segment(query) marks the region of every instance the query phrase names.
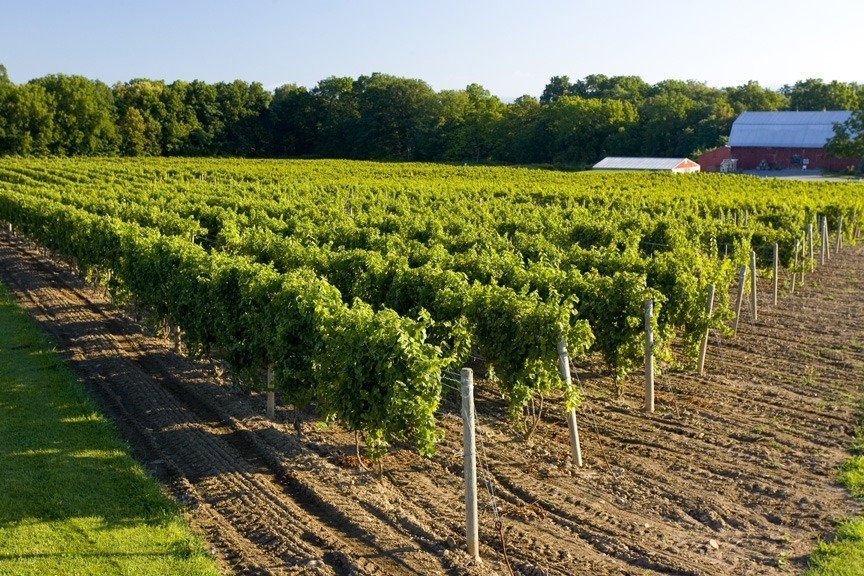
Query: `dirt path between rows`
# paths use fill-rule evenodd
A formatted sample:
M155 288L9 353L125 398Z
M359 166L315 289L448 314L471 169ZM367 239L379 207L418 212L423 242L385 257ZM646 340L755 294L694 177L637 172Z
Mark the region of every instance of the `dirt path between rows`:
M474 565L462 549L464 534L461 440L458 392L449 390L439 418L446 437L431 460L424 460L406 448L397 448L385 458L382 478L353 466L353 436L336 428L323 429L307 414L299 424L303 437L296 435L293 410L279 406L276 424L264 419L264 398L231 388L206 362L191 362L63 266L16 239L0 234L0 278L55 342L70 366L97 398L141 460L187 508L192 524L202 531L227 569L240 574L325 574L348 575L507 574L500 533L504 538L513 570L524 575L615 574L687 574L712 576L801 572L817 538L830 538L834 521L860 509L835 482L837 467L846 457L858 420L864 370L864 249L847 249L806 279L802 289L771 307L766 283L761 295L758 323L745 316L736 339L712 335L705 376L673 371L658 377L657 412L642 412L641 375L632 376L619 400L609 377L593 374L594 364L575 364L588 399L579 416L585 467L572 470L561 401L549 400L543 420L529 444L504 419L505 408L490 384L478 381L477 402L485 470L497 497L481 492L481 564ZM495 512L501 518L501 533L496 529Z

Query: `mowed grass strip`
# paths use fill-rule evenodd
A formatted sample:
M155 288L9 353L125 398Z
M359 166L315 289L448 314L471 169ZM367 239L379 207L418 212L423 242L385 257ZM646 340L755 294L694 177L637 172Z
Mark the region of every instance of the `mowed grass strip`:
M5 287L0 284L0 574L5 575L215 575L219 573L210 554L184 523L180 508L164 496L157 483L145 474L71 373L29 317L16 306Z
M864 575L864 516L844 520L838 524L834 538L831 542L819 542L810 559L809 568L804 576L857 576ZM857 439L852 448L853 455L842 466L839 475L839 482L849 490L851 494L857 498L864 498L864 422L856 430Z

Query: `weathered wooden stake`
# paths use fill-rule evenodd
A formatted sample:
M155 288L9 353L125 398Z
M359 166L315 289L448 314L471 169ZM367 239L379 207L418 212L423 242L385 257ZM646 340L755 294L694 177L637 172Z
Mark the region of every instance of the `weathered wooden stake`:
M814 248L813 227L812 223L809 223L806 230L807 240L809 247L809 258L811 270L814 268Z
M825 247L826 259L830 259L831 257L830 238L828 224L826 215L824 222Z
M820 243L821 241L821 216L817 215L816 218L816 228L814 231L814 237L817 232L820 236ZM820 253L821 251L821 245L820 247Z
M839 251L842 246L842 241L843 219L843 215L841 214L838 221L838 225L836 241L835 248L835 253L839 253Z
M758 320L757 303L756 274L756 256L755 251L751 250L750 254L751 282L751 295L752 317L752 321L755 322Z
M794 293L796 285L796 278L797 272L799 265L800 240L796 239L795 246L794 257L794 261L792 274L791 293L795 294Z
M582 462L581 449L575 409L569 409L567 415L569 435L571 451L573 462L577 467L582 467ZM563 378L568 389L572 387L572 379L570 371L570 361L565 339L563 337L558 344L558 350L560 370Z
M273 421L275 420L275 392L273 374L273 365L272 363L268 365L267 374L266 399L267 401L266 412L266 416L268 420Z
M464 467L466 526L467 552L475 561L480 561L479 548L479 535L477 481L476 452L475 426L474 422L473 371L469 368L462 368L461 373L461 382L463 433Z
M773 305L776 306L778 302L778 288L779 266L779 247L778 243L774 243L773 248Z
M737 330L740 319L747 273L747 265L742 265L739 270L739 283L736 304L735 317L733 327L733 337L737 334Z
M653 334L652 322L653 310L653 299L646 299L644 303L645 315L645 342L644 346L645 362L645 396L644 407L647 412L654 412L654 381Z
M820 265L824 266L826 262L826 246L825 221L825 216L820 217L819 229L820 235Z
M806 256L806 247L805 243L806 238L802 238L800 245L800 283L802 287L804 284L804 279L806 266L805 262Z
M705 334L702 339L699 352L697 368L700 375L704 375L704 365L706 357L710 328L706 328ZM708 286L707 307L707 317L710 319L713 309L713 304L715 288L713 284Z

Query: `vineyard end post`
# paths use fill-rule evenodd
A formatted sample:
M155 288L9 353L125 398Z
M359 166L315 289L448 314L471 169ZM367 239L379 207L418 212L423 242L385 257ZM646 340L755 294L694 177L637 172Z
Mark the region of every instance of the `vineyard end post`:
M733 337L737 334L737 330L740 320L742 304L743 303L744 291L747 273L747 265L742 265L739 269L739 283L736 301L735 317L733 327Z
M838 221L837 235L836 240L835 249L835 253L839 253L839 251L842 246L842 241L843 219L843 215L841 214Z
M582 467L582 463L581 448L575 410L571 408L567 410L567 418L571 451L573 462L575 466ZM570 369L570 361L565 339L562 337L558 344L559 365L562 377L568 389L572 388L572 379Z
M796 281L797 271L799 267L799 255L801 250L800 241L797 238L795 244L794 259L791 288L791 292L794 293L796 285ZM803 274L802 276L802 282L803 280Z
M704 366L707 350L710 327L707 327L701 343L698 359L697 368L700 375L704 375ZM709 320L713 311L713 306L715 286L712 284L708 286L707 307L707 316Z
M654 412L654 357L653 353L654 341L652 322L653 312L653 299L646 299L644 303L645 315L645 342L644 346L645 362L645 396L644 409L648 412Z
M825 240L824 244L825 254L826 259L830 259L831 257L830 236L827 219L827 215L823 221L824 231L824 236Z
M779 248L778 243L775 242L773 246L773 305L777 307L778 299L778 287L779 265Z
M463 432L464 468L467 553L476 561L480 561L479 544L478 506L475 427L474 419L473 372L471 368L462 368L461 373L461 384Z
M751 293L752 321L754 322L758 321L757 299L756 272L756 255L754 250L751 250L750 255L750 259L751 277L750 275Z

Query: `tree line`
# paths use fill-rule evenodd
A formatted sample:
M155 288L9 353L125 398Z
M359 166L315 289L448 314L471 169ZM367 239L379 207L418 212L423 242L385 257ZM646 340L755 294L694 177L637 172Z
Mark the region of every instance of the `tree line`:
M477 83L460 90L435 91L424 81L377 73L357 77L328 77L310 89L290 83L269 92L260 83L240 81L216 83L136 79L111 86L81 76L53 74L18 85L11 82L4 66L0 65L0 155L68 155L310 157L398 160L586 165L608 155L689 157L725 143L734 120L744 110L859 110L864 108L864 84L808 79L773 91L753 81L737 87L714 88L697 81L665 80L652 85L636 76L591 75L572 83L567 76L552 77L539 98L526 95L506 103Z

